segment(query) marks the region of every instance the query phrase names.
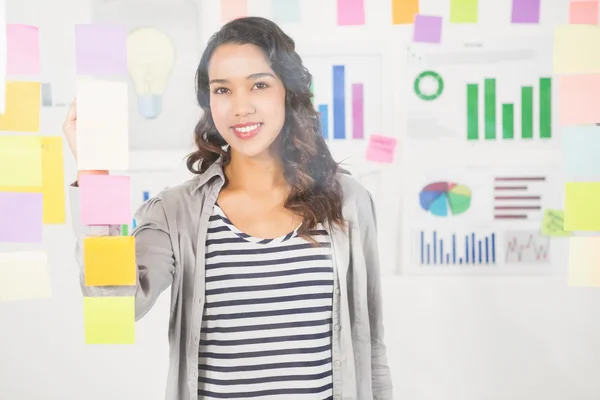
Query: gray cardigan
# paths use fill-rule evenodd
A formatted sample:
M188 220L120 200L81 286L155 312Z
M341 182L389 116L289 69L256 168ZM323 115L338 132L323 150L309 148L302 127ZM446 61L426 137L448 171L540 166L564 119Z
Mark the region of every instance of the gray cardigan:
M204 269L205 241L209 218L224 180L222 166L218 160L204 173L178 186L166 189L143 204L136 213L137 228L131 234L135 236L138 286L115 286L93 287L85 285L83 263L83 239L87 236L120 235L120 226L85 226L80 223L79 188L70 187L70 196L73 226L77 240L76 255L81 271L80 280L84 296L135 296L136 321L142 318L150 309L164 290L171 286L171 298L169 332L170 360L166 400L196 400L198 383L198 354L200 331L204 305ZM347 230L340 230L326 223L331 238L335 272L334 284L332 357L333 365L333 393L336 400L389 400L393 398L391 378L387 360L382 317L382 297L374 204L369 192L350 176L338 174L343 191L343 217L349 222Z

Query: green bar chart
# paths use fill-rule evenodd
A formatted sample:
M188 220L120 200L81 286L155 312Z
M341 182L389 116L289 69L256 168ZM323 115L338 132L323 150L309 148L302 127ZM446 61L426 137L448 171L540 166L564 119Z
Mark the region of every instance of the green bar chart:
M483 99L480 103L480 92L478 83L467 83L466 87L467 129L467 140L471 141L483 139L488 140L497 140L497 131L502 133L501 140L515 140L515 128L520 128L520 138L524 140L533 140L534 136L535 125L539 123L539 139L550 139L552 135L552 85L551 78L544 77L538 80L538 94L537 98L539 102L537 122L534 113L534 100L534 85L520 86L520 106L513 102L498 104L497 87L497 82L495 78L485 78L483 84ZM515 121L515 107L520 107L520 124ZM480 135L480 114L483 118L483 135ZM502 115L497 117L497 111ZM497 126L500 121L502 126Z

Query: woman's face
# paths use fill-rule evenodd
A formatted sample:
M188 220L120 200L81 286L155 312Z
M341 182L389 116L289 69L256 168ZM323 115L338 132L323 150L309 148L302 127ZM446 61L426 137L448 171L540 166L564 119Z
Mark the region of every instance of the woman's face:
M248 44L226 44L218 47L213 54L208 66L211 112L217 130L231 147L232 153L238 153L247 157L254 157L266 154L282 129L285 119L285 101L286 91L283 84L270 67L265 56L259 47Z

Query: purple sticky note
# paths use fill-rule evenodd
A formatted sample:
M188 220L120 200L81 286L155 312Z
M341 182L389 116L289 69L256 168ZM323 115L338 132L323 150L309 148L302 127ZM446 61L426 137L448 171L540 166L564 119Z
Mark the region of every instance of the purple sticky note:
M43 193L0 192L0 242L25 243L38 243L42 241L43 225Z
M6 24L7 53L6 57L6 73L9 75L39 75L41 70L40 65L40 56L39 29L34 26L14 24Z
M540 0L512 0L512 23L539 23L540 15Z
M117 25L89 24L77 24L75 28L76 72L79 75L90 75L107 77L122 76L127 76L127 39L128 31L125 26Z
M124 176L83 174L79 177L81 222L85 225L100 225L127 224L132 220L131 203L131 184L130 177Z
M414 42L435 43L441 43L442 25L442 17L436 16L429 16L417 14L415 16L414 25L413 40Z

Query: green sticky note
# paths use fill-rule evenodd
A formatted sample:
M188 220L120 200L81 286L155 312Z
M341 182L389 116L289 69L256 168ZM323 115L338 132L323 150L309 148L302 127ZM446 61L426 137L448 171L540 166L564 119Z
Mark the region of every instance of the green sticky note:
M564 230L568 231L600 231L600 196L600 182L566 182L565 188Z
M84 297L84 317L85 339L85 344L134 344L135 338L135 299L133 296L113 297L103 297Z
M478 17L478 0L451 0L450 13L450 23L477 23Z
M544 217L542 222L542 226L541 230L543 235L550 236L569 236L572 234L564 230L564 211L558 210L547 209L544 213Z

